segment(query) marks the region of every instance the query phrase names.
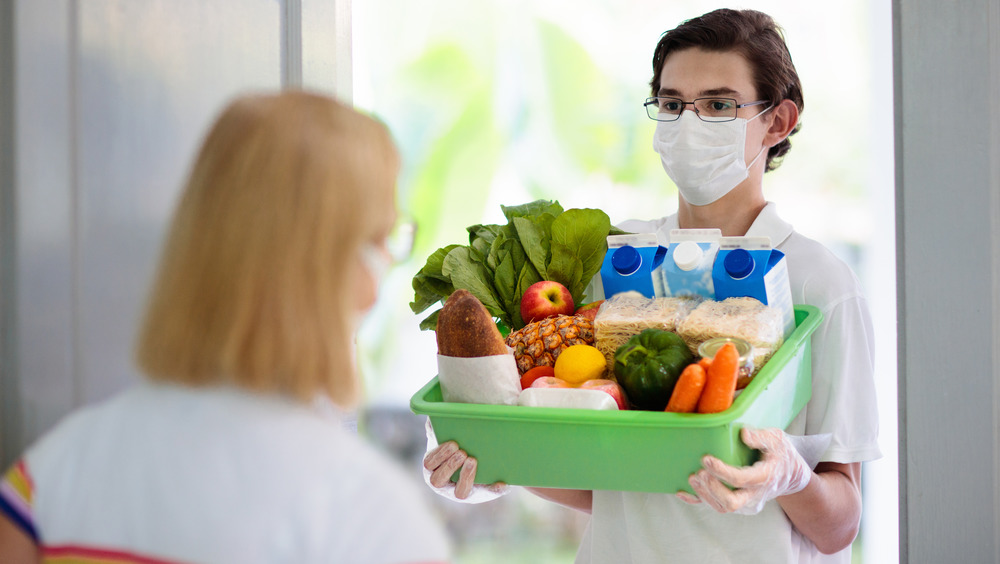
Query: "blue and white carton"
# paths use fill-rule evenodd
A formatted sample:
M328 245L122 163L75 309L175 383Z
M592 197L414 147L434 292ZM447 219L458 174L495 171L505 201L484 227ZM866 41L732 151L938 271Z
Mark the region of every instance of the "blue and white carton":
M720 229L675 229L670 231L669 247L661 271L663 277L664 295L668 297L676 297L690 295L696 295L711 299L715 298L713 275L714 262L719 248L719 241L722 237Z
M648 298L663 297L664 293L660 270L668 248L659 245L655 233L642 234L612 235L607 237L608 247L600 272L603 295L607 298L626 291L637 291Z
M719 249L713 266L713 280L715 292L715 299L720 301L730 297L752 297L771 307L778 309L782 315L784 326L784 337L788 337L795 327L794 314L787 264L784 254L780 251L771 247L770 237L721 237L719 243Z

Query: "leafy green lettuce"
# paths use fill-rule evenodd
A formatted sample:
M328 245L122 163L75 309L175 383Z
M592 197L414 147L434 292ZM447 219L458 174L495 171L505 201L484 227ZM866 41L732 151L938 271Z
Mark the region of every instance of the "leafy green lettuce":
M568 287L576 304L582 304L585 298L584 292L593 276L598 273L607 250L606 236L623 232L611 226L609 217L599 209L565 209L556 201L538 200L517 206L501 206L507 225L475 225L468 227L469 245L447 245L432 253L424 266L413 278L414 300L410 305L412 311L418 314L443 301L456 289L463 288L475 295L501 324L514 330L525 326L520 314L521 297L530 285L541 280L554 280ZM420 322L421 329L435 330L439 309Z

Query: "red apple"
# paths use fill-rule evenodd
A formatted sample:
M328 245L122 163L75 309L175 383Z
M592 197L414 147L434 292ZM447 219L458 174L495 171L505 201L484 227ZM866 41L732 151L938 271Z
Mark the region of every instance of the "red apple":
M570 291L563 285L556 281L544 280L533 284L526 290L521 300L520 309L522 318L525 324L557 315L572 315L575 310L575 305Z
M594 389L606 392L614 398L618 406L619 410L627 410L626 396L622 387L615 381L607 379L592 379L584 382L578 387L582 389Z
M571 388L570 384L564 380L551 376L544 376L536 379L530 385L531 388Z
M581 315L593 321L596 317L599 309L604 300L599 300L581 306L575 311L575 315Z
M521 385L522 389L528 388L537 379L541 377L554 377L554 369L552 366L542 365L531 368L521 376Z

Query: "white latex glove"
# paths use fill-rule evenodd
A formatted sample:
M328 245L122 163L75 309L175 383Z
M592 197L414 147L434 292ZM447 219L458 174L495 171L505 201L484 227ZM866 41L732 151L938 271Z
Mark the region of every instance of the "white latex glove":
M742 441L748 446L761 451L761 459L751 466L733 467L710 455L703 458L703 468L689 478L689 482L698 497L693 496L685 492L678 492L677 496L683 501L694 504L704 502L720 513L757 514L762 510L766 502L778 497L799 492L807 486L813 474L812 469L818 461L818 455L829 445L830 435L811 437L792 437L777 428L755 429L744 427L741 433ZM810 457L817 460L807 461L795 446L797 441L804 450L812 451Z
M509 492L509 487L501 482L489 485L479 485L474 483L478 459L468 456L454 440L438 445L429 419L426 425L428 447L423 462L424 481L437 493L452 500L467 503L479 503L491 501ZM461 469L457 483L451 481L452 474Z

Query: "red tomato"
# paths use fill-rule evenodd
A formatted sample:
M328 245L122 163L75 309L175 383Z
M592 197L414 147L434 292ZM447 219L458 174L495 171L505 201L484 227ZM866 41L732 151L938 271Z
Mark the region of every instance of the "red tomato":
M550 366L537 366L524 373L521 377L521 383L522 389L528 389L535 380L541 377L550 377L554 376L554 368Z

